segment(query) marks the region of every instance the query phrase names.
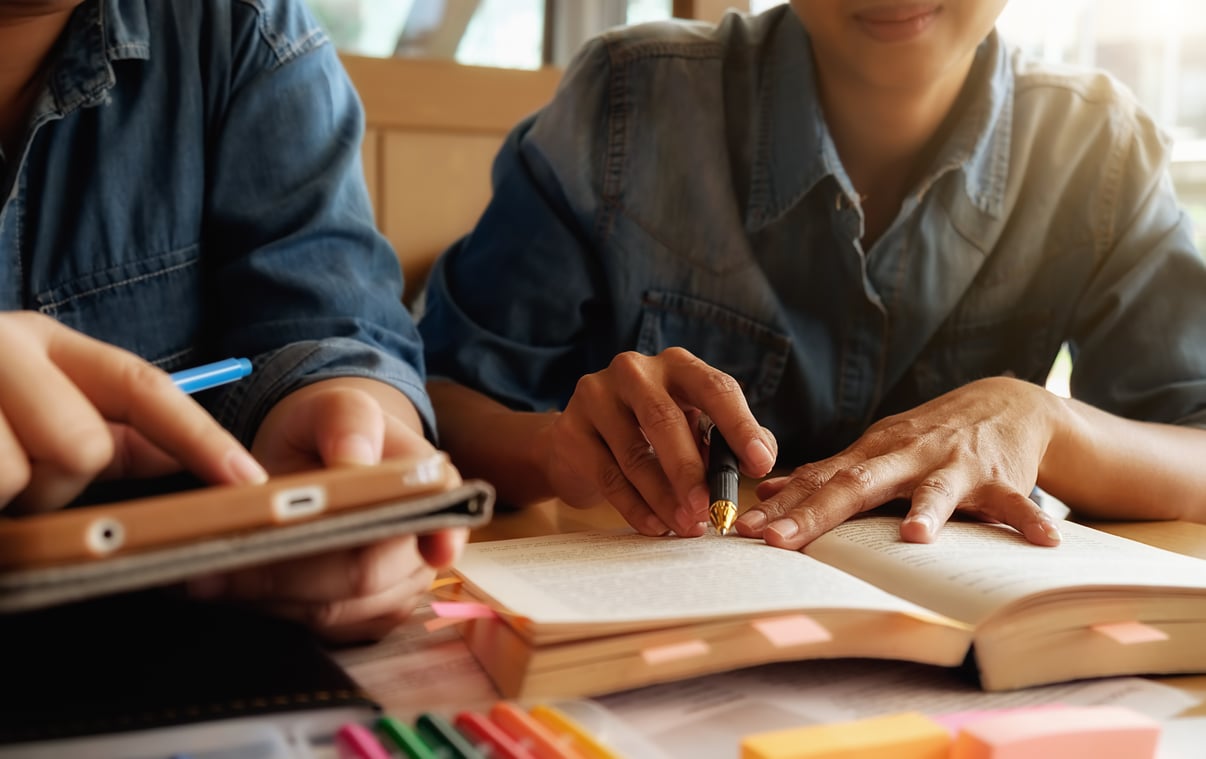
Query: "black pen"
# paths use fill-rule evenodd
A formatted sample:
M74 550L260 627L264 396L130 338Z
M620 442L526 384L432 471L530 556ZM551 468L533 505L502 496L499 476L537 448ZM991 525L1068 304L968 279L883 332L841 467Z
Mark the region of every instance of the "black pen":
M710 501L709 516L712 527L721 535L725 535L732 527L737 515L739 476L737 458L730 447L714 424L705 417L705 440L708 444L708 464L707 471Z

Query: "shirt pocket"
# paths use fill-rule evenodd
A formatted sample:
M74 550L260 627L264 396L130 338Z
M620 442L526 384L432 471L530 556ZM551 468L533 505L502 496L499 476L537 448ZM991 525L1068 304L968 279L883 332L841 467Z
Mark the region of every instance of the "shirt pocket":
M782 378L792 343L786 334L723 306L689 296L661 291L649 291L644 296L637 340L637 352L652 356L670 347L684 348L710 365L733 377L742 386L751 407L775 396Z
M37 296L38 310L68 326L101 341L128 350L169 371L192 362L201 331L202 317L202 277L199 244L165 253L152 255L77 277Z

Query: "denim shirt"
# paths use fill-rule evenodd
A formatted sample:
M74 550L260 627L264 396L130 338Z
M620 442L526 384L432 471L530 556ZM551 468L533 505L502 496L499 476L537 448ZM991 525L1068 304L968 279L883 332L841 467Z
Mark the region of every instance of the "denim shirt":
M422 350L413 322L401 304L401 270L389 244L376 232L359 159L364 112L336 54L299 0L87 0L76 10L59 41L20 149L0 163L0 267L0 310L35 309L98 339L125 348L169 371L229 356L251 357L255 371L248 379L198 396L217 419L249 443L265 413L286 394L316 380L356 375L387 382L409 396L431 429L432 414L423 386Z
M1104 74L1052 71L1021 59L992 34L985 42L929 171L907 197L895 221L867 251L861 245L863 214L820 111L808 34L791 10L782 6L754 18L729 14L720 26L657 24L608 32L581 51L549 106L514 129L493 166L494 197L476 228L447 252L432 272L421 326L430 372L480 390L517 409L563 408L581 375L602 369L621 350L653 354L680 345L741 382L755 416L777 435L784 466L833 455L880 417L904 410L978 378L1007 373L1042 384L1063 342L1075 352L1072 393L1094 406L1134 419L1206 425L1206 273L1167 176L1168 142L1128 94Z

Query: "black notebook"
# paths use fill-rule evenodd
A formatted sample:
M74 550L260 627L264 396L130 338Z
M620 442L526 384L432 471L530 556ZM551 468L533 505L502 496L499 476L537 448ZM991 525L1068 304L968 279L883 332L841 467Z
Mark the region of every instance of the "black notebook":
M0 617L0 642L4 661L0 702L0 745L108 734L230 718L327 710L346 722L349 714L371 719L377 706L327 654L309 629L232 606L195 602L169 592L152 591L100 599Z

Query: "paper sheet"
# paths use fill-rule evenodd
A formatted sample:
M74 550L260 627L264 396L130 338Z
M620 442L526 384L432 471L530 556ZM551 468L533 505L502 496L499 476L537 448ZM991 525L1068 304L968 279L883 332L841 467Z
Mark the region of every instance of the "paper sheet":
M1058 685L1001 693L985 693L953 671L900 662L864 660L815 660L765 666L644 688L591 700L557 704L602 738L610 737L625 746L628 759L651 759L735 757L740 737L750 733L913 710L936 714L967 710L1030 706L1055 702L1077 705L1109 704L1126 706L1166 723L1159 759L1202 759L1206 754L1206 718L1168 720L1199 701L1192 693L1142 678L1119 678ZM421 607L410 622L376 645L335 651L334 657L392 716L411 722L421 712L431 710L450 715L464 708L485 713L500 696L461 641L456 627L429 632L422 625L434 616L429 607Z
M949 670L905 663L864 660L820 660L766 666L646 688L596 699L606 712L658 747L666 757L689 756L703 759L739 756L739 739L746 734L916 710L930 715L972 709L995 709L1058 702L1077 705L1112 704L1127 707L1164 721L1196 703L1195 697L1180 690L1142 678L1120 678L1050 686L1003 693L986 693ZM1191 759L1174 753L1166 759Z

